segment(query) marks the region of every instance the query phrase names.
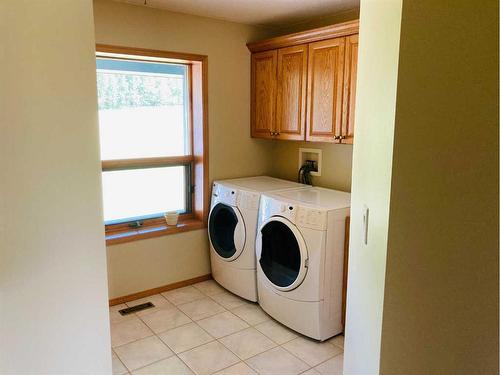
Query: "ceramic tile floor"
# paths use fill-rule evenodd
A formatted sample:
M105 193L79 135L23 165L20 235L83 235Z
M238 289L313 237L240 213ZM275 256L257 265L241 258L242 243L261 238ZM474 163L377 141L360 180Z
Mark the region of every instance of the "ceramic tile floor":
M338 336L322 343L303 337L273 320L256 304L248 302L224 290L213 279L190 286L170 291L110 308L111 336L113 355L113 374L162 375L179 375L190 374L247 375L252 374L271 375L304 374L341 375L343 363L343 336ZM150 301L157 307L122 317L117 310L139 304Z

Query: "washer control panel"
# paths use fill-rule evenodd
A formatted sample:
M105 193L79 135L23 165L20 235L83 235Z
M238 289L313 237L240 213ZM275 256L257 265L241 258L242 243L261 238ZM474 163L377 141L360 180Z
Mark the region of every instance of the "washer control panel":
M249 210L259 210L260 194L251 192L244 191L240 191L239 196L238 207Z
M217 201L232 206L236 206L238 199L239 191L233 188L214 183L213 185L212 198L213 202L216 198Z

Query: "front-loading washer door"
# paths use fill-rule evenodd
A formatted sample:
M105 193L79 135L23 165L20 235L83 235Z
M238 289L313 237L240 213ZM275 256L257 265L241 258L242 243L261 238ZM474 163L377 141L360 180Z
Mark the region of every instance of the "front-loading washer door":
M245 225L241 214L238 208L221 203L217 203L212 209L210 214L208 226L210 240L214 250L220 257L226 261L233 261L240 255L244 248L246 238Z
M277 289L283 291L289 291L298 287L302 282L306 276L308 263L308 255L305 242L300 232L296 226L288 220L279 216L274 216L267 220L261 225L257 235L256 248L257 258L261 269L268 280Z

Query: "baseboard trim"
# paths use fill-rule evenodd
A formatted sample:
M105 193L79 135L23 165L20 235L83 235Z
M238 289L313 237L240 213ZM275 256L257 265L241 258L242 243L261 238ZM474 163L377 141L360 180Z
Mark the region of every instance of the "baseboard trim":
M200 282L212 279L211 273L205 275L199 276L194 278L181 281L151 289L143 291L112 299L109 300L109 306L113 306L138 299L175 289L187 286Z

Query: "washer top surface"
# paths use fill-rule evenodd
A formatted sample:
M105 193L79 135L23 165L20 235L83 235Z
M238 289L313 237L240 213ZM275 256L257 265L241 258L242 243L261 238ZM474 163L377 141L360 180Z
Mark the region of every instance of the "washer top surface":
M267 176L258 176L254 177L242 178L215 181L219 184L226 186L232 186L238 189L245 190L249 190L261 193L287 189L300 188L309 188L309 186L307 185L271 177Z
M312 187L308 189L298 190L291 190L266 194L269 197L284 201L301 205L305 205L316 208L321 208L331 210L346 208L350 208L350 193L329 189L317 187Z

